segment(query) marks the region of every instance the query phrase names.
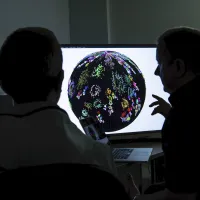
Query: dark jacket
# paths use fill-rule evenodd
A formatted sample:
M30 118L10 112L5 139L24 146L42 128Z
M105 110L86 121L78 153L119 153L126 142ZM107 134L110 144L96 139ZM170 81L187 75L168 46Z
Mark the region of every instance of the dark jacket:
M165 159L165 173L166 187L171 191L175 193L192 193L198 191L200 168L200 144L199 140L200 132L200 79L199 77L194 80L188 83L182 87L170 96L169 100L172 106L172 108L169 114L164 123L162 131L162 142Z

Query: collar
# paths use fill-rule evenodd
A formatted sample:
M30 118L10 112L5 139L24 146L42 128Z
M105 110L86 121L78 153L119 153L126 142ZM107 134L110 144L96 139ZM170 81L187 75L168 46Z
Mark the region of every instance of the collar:
M29 112L31 112L38 109L45 107L50 107L54 106L57 107L59 106L55 103L50 102L46 101L42 102L35 102L20 104L15 104L13 108L10 110L9 114L23 115Z
M180 103L189 102L191 99L193 102L198 99L196 99L198 95L197 95L200 88L200 76L197 77L180 88L170 95L169 100L170 103L173 107Z

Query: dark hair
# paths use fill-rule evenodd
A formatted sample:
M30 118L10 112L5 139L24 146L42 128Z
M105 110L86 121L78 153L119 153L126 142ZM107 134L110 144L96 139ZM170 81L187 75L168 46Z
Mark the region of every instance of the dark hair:
M40 28L23 28L25 29L20 29L11 34L6 40L3 45L0 52L0 79L2 83L2 87L5 91L8 94L18 103L28 102L33 101L45 101L48 95L52 89L57 87L59 77L59 73L62 69L62 54L59 43L53 33L46 29Z
M182 59L188 67L191 70L195 73L200 73L200 32L199 30L187 27L178 27L180 28L175 28L168 30L161 35L158 39L158 46L161 41L164 41L165 44L167 49L172 57L172 59Z

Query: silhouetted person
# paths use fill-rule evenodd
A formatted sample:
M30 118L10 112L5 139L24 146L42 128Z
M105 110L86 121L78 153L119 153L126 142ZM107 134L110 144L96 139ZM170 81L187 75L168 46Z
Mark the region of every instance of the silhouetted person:
M66 112L58 107L57 103L60 97L62 83L64 76L64 72L62 68L62 54L60 46L56 38L52 32L46 29L34 27L36 28L26 28L18 29L7 38L0 51L0 78L3 90L13 98L16 104L9 114L0 114L0 166L9 169L25 166L39 165L55 163L71 163L96 164L112 173L116 172L110 148L106 145L101 144L84 135L70 120Z
M159 37L157 47L157 53L156 57L158 62L158 66L154 74L160 77L165 91L170 94L169 101L172 107L172 108L160 99L158 98L157 106L161 106L156 112L161 114L166 117L166 119L162 129L162 144L165 161L165 179L166 189L160 192L155 193L151 195L145 195L137 197L136 199L146 199L150 200L165 199L195 199L199 188L200 169L199 154L199 141L200 121L199 117L200 109L200 97L199 93L200 83L200 31L189 28L184 27L180 28L176 28L166 31Z

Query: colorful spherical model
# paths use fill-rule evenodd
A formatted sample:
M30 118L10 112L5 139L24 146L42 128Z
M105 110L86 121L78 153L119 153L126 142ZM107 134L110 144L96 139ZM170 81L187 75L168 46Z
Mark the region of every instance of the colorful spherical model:
M79 62L75 68L70 78L68 88L68 95L72 110L78 119L82 119L91 116L95 117L101 125L105 132L113 132L124 128L131 124L137 117L141 111L145 100L146 89L144 78L140 70L132 60L126 56L114 51L99 51L101 52L96 52L89 55Z

